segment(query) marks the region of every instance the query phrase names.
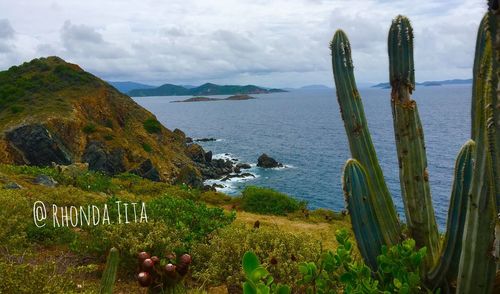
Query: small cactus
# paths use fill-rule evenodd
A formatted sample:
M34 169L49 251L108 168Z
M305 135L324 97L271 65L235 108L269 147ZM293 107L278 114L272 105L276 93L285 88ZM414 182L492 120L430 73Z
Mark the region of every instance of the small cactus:
M100 290L99 294L112 294L116 278L117 271L119 263L119 251L114 247L110 249L107 259L106 265L101 280Z

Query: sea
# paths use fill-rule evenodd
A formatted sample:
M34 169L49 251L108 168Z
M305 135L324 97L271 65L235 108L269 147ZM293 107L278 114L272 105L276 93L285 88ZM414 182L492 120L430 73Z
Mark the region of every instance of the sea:
M215 141L198 143L206 150L211 150L216 158L227 158L251 164L250 171L256 177L236 178L229 181L211 181L206 184L220 183L225 187L218 189L230 195L238 195L248 185L272 188L301 200L306 200L310 208L324 208L340 211L346 208L341 183L341 175L344 164L350 155L344 127L340 114L335 89L307 89L280 93L251 95L257 99L238 101L223 101L180 103L170 102L190 98L185 96L149 97L134 97L135 101L153 113L169 129L179 128L192 138L215 138ZM418 86L412 96L417 103L424 131L433 204L440 231L445 229L455 160L460 148L470 137L471 85L443 85L439 86ZM404 220L404 210L401 197L395 141L390 103L390 89L365 88L360 90L369 127L380 163L400 217ZM284 168L266 169L256 167L257 159L263 152L284 164ZM208 96L215 98L225 98L226 96Z

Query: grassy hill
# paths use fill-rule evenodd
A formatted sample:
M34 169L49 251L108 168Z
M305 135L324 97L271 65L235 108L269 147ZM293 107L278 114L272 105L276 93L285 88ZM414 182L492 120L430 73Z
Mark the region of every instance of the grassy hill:
M68 63L57 57L47 57L33 60L0 73L0 163L21 164L47 166L54 162L58 164L68 164L74 162L88 162L91 169L113 174L128 171L132 171L156 180L164 180L172 183L178 180L191 179L199 184L201 178L191 159L186 154L185 135L177 129L174 133L160 124L154 115L104 81L83 70L77 65Z

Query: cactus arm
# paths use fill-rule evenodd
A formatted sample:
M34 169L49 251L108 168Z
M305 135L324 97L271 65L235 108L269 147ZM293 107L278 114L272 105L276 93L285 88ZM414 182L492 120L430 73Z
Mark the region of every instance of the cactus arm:
M112 294L115 282L119 261L119 253L117 249L113 247L110 251L108 255L106 265L101 280L100 290L100 294Z
M491 117L487 122L490 152L492 157L494 180L496 197L497 213L500 213L500 98L499 100L500 92L500 40L500 18L499 1L495 0L490 3L490 9L487 14L488 20L488 30L491 37L492 47L492 67L491 84L492 88L491 95L491 101L490 105Z
M476 99L475 105L476 139L476 146L475 163L472 186L470 192L470 202L466 218L463 240L463 247L459 267L457 293L491 293L495 277L496 266L493 254L494 249L496 209L493 168L491 154L488 150L489 145L487 129L487 123L491 117L491 111L488 111L492 96L493 86L491 77L492 73L492 49L490 36L486 34L486 40L483 53L475 56L480 58L481 64L478 68L480 72L473 73L484 80L474 86L482 86L484 90L473 89L474 93L481 92L485 95L473 97ZM480 30L487 29L488 23L482 21ZM478 38L482 37L480 31Z
M382 231L376 220L371 199L368 195L370 194L367 179L367 174L361 164L356 159L349 159L345 164L342 181L345 198L351 219L352 226L357 242L361 254L366 263L375 271L377 270L377 256L380 255L382 246L384 242Z
M455 164L454 179L452 189L448 214L447 230L440 259L438 263L427 275L427 285L434 289L449 282L451 284L456 283L462 246L462 238L465 222L468 204L468 196L472 181L473 165L473 157L475 150L475 144L471 139L462 146Z
M431 268L438 259L440 244L439 236L433 208L428 177L423 129L420 120L416 103L410 96L415 86L413 51L413 31L409 20L405 17L400 15L393 20L389 33L388 41L390 72L390 82L392 87L391 102L399 165L401 190L404 202L408 228L418 248L427 247L427 253L425 263L427 268Z
M349 143L352 157L359 161L366 169L368 184L372 193L368 195L371 199L376 220L381 226L384 237L385 244L390 245L397 244L400 240L401 232L399 222L390 193L384 179L383 173L378 161L371 137L368 128L363 106L355 81L349 40L343 31L338 30L335 34L331 43L332 64L337 95L341 113Z

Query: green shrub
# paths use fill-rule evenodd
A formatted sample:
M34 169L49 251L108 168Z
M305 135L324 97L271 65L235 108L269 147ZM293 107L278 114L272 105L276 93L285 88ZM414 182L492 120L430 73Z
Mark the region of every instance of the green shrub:
M70 244L76 238L76 234L73 230L68 227L54 227L50 224L43 227L37 227L32 223L27 227L26 231L28 240L34 243L49 245Z
M15 114L22 112L24 109L24 107L16 105L12 105L14 106L10 106L12 107L10 108L12 113Z
M153 151L153 148L151 147L152 146L146 143L143 143L142 146L145 151L149 153Z
M307 262L301 262L298 266L301 277L290 284L296 292L305 293L409 293L432 293L422 286L420 269L426 253L426 249L415 250L415 240L409 239L388 249L384 247L381 254L378 258L378 270L373 273L368 266L354 258L353 249L354 245L350 240L346 229L336 231L336 238L339 244L335 251L328 251L322 254L318 260ZM258 263L251 251L246 253L243 262L243 268L247 267L245 271L247 282L244 286L244 294L254 293L248 283L262 283L262 276L266 275L266 280L269 280L267 272L265 268L258 270L262 274L256 278L253 271L258 267ZM254 269L250 273L249 268Z
M82 130L83 130L84 133L89 134L93 133L95 132L97 128L95 124L91 123L89 123L85 125Z
M281 230L277 227L261 227L257 230L241 224L233 224L214 233L209 243L197 243L191 251L193 256L193 277L201 282L209 282L213 285L225 284L230 288L241 288L241 283L245 280L241 265L241 260L245 252L251 250L256 254L274 278L277 283L285 283L290 284L299 278L298 264L302 261L309 260L317 260L321 253L321 244L308 234L295 234Z
M264 214L285 215L288 213L294 212L298 210L306 208L306 202L297 200L287 195L271 189L252 186L248 186L242 193L241 200L241 208L247 211Z
M112 178L109 176L100 172L87 171L80 174L69 183L86 191L100 192L104 192L111 193L118 188L112 183Z
M148 119L144 121L143 125L145 129L148 133L160 133L161 131L161 124L154 118L148 118Z
M202 203L198 203L188 199L182 199L165 195L165 196L155 199L148 204L148 216L157 221L162 221L170 227L179 230L187 230L187 234L184 236L183 240L188 250L194 242L205 241L208 235L217 229L221 228L233 222L235 218L235 212L226 214L222 208L210 208Z
M110 141L114 139L114 136L110 134L107 134L103 136L104 139L108 141Z

